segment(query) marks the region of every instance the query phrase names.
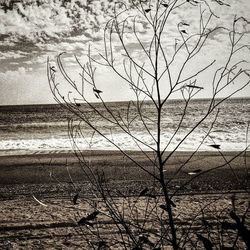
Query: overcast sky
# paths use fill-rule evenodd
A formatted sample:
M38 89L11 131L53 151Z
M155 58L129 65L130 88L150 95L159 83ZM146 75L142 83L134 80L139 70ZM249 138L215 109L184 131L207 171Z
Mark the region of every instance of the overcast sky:
M78 81L78 76L81 71L76 65L74 54L78 56L83 62L86 58L88 43L94 47L94 51L103 51L102 30L107 20L110 8L108 1L94 1L90 7L94 9L91 14L85 9L76 8L73 3L66 8L62 8L59 1L52 4L44 4L39 7L34 4L26 5L19 3L13 11L4 12L1 8L0 11L0 105L30 104L53 103L53 98L48 85L46 70L46 65L47 57L50 57L52 61L59 52L68 52L64 57L64 61L70 74ZM122 84L121 80L106 69L100 68L97 72L97 78L104 93L105 99L110 101L125 100L131 99L131 94L128 88ZM244 16L250 20L250 4L249 0L227 0L231 7L218 6L215 13L221 17L216 22L227 26L231 24L234 14L240 16ZM198 67L203 60L206 61L207 55L216 57L217 61L224 61L228 47L228 42L223 34L217 33L210 40L205 52L201 52L200 62L196 62L194 67ZM185 8L176 13L175 19L188 20L192 25L190 32L197 26L197 16L192 9ZM128 33L127 41L131 41L129 45L135 57L141 62L145 59L141 53L138 46L130 40L130 36ZM143 39L146 43L150 34L149 30L139 21L136 28L140 32ZM250 97L250 88L248 87L237 96ZM241 28L248 33L245 41L250 41L249 37L250 29L249 25L243 25ZM245 52L238 56L250 61L250 52ZM174 29L170 27L168 31L169 37L173 40L175 36ZM204 77L204 84L209 84L209 75L212 72L208 72ZM168 47L173 46L170 39L165 42L164 46ZM206 89L200 97L207 97ZM91 96L90 101L96 101L95 97ZM119 53L119 45L117 40L117 50ZM68 10L72 7L72 11ZM76 20L76 16L80 17Z

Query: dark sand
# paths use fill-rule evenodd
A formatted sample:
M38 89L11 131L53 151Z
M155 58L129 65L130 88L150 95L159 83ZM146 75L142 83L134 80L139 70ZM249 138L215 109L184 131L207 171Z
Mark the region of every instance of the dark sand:
M74 153L68 152L69 153L45 154L40 154L4 156L0 157L0 197L8 195L8 193L4 194L1 190L7 187L28 185L32 186L41 185L66 184L70 182L86 182L88 180L84 171L86 168L84 164L80 164ZM224 152L222 157L219 152L198 152L191 159L172 180L172 184L179 185L193 177L187 174L189 172L193 170L199 169L203 172L217 168L197 178L192 182L194 187L199 184L198 188L205 191L228 190L241 190L249 187L250 163L250 153L245 154L237 152ZM128 182L135 181L139 182L150 181L151 179L147 174L119 152L115 151L86 151L81 153L87 162L91 164L91 169L93 172L104 171L106 178L111 182ZM172 177L181 164L187 160L191 152L177 152L171 157L166 166L165 171L166 180L172 179ZM152 172L152 166L146 156L139 152L128 151L127 153L141 164L145 168ZM153 158L153 153L148 153L149 157Z
M79 231L76 222L80 216L88 213L88 208L85 201L91 194L91 188L79 162L73 153L19 155L5 156L0 157L0 210L0 249L89 249L84 241L87 232ZM247 191L250 187L250 164L249 160L250 154L244 155L237 152L224 152L223 157L217 152L199 152L192 159L169 184L169 189L173 192L193 177L187 173L198 168L204 172L220 165L217 169L200 176L180 189L175 200L177 207L177 213L181 212L183 216L182 221L190 221L192 213L199 207L213 200L213 206L219 211L231 206L230 199L232 193L236 194L236 201L240 204L239 213L243 213L249 198ZM95 173L103 170L110 186L119 201L119 193L128 194L135 196L146 186L152 185L152 180L146 174L118 152L114 151L88 151L83 153L87 162L91 162L91 168ZM189 157L190 153L186 152L178 152L168 162L165 173L166 180L171 179L177 168ZM141 152L127 152L145 168L152 170L149 161ZM74 206L71 199L80 189L80 196L78 205ZM43 206L33 199L33 195L47 205ZM138 202L141 207L145 206L145 199ZM112 227L106 232L110 235L114 233ZM240 243L239 249L244 249L244 244ZM149 153L150 158L154 156ZM71 182L73 179L74 186Z

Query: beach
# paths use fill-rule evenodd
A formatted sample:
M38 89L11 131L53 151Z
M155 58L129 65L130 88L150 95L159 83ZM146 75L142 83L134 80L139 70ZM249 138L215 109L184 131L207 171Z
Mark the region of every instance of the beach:
M88 201L94 199L98 202L99 210L105 212L105 207L98 195L93 198L93 189L84 173L84 165L80 166L79 161L73 152L63 152L55 154L45 152L41 154L17 155L2 156L0 164L0 196L1 202L0 229L1 233L0 242L1 249L70 249L89 248L86 242L89 232L88 228L76 225L80 216L88 214L90 208ZM230 217L225 213L231 209L231 197L235 194L238 214L243 214L249 201L249 162L249 151L247 154L236 152L223 152L223 156L218 152L198 152L184 168L173 178L177 168L190 156L191 152L176 152L168 163L164 172L166 180L173 179L168 186L171 194L178 190L173 199L176 204L176 214L182 214L177 223L189 223L198 206L213 207L216 212L222 211L226 219ZM94 173L104 173L109 187L119 204L125 197L136 200L142 188L154 186L153 181L147 174L132 163L118 151L89 151L81 152L87 162L91 163L91 167ZM115 228L111 221L103 218L99 220L98 224L102 229L105 235L116 235ZM149 170L153 170L150 163L143 153L134 151L126 152ZM194 175L187 174L199 168L205 174L191 180ZM141 196L137 201L140 207L146 206L148 200ZM72 203L72 199L77 192L79 196L76 206ZM244 243L241 242L239 249L244 249ZM152 158L154 154L147 152L148 156ZM213 171L208 171L217 166L221 166ZM160 190L155 186L156 194ZM249 216L246 222L249 223Z
M147 126L153 134L150 135L139 118L135 119L130 128L133 135L143 143L136 144L133 138L113 124L92 113L90 108L86 105L81 106L82 111L90 115L93 122L111 141L104 139L85 124L81 123L81 136L69 136L69 119L73 119L75 125L79 124L79 119L58 105L1 106L0 111L0 207L2 212L0 216L0 249L98 249L98 232L108 244L110 249L123 249L121 242L121 233L111 218L100 189L99 183L116 208L121 212L127 222L136 223L132 227L136 235L144 231L139 227L143 226L151 235L152 241L157 242L157 235L162 226L159 222L163 216L160 206L164 204L161 185L147 173L153 173L157 179L159 175L155 162L155 154L149 148L154 149L156 144L151 135L155 135L155 122L157 121L152 103L145 102L144 110L147 115ZM205 132L211 128L212 116L205 121L182 142L181 141L203 115L209 103L206 99L192 101L180 130L178 125L182 115L183 102L179 100L170 100L163 111L161 137L162 147L166 149L164 156L168 158L163 170L164 179L170 196L175 205L173 210L179 238L185 230L189 230L188 237L196 240L194 249L203 249L200 240L197 240L197 232L208 237L207 228L202 225L201 216L204 216L211 226L209 235L216 246L222 246L219 230L222 221L233 223L230 212L234 204L237 214L240 218L246 213L249 200L249 178L250 172L249 153L246 149L246 130L249 118L250 99L231 99L222 105L220 115L207 138ZM109 103L109 109L125 118L128 102ZM96 210L100 213L91 226L78 224L81 218L90 214ZM237 231L232 230L223 237L228 247L233 246ZM245 249L244 243L240 237L236 244L237 249ZM136 106L130 108L131 119L136 113ZM140 195L143 190L148 190L146 196ZM245 220L249 229L249 216ZM103 106L95 104L103 112ZM114 144L125 153L119 152ZM211 147L215 142L218 148ZM127 245L127 249L134 248Z
M250 118L249 43L250 38L249 5L248 0L228 1L219 0L205 1L155 1L51 0L23 1L5 0L0 2L0 64L0 250L31 249L159 250L200 249L213 250L250 249L250 154L249 150Z
M164 172L166 179L172 179L172 183L183 183L193 177L189 172L197 169L201 170L200 176L192 181L192 186L191 191L218 191L223 190L227 191L240 190L248 187L249 169L249 151L245 152L196 152L192 158L181 170L178 175L173 178L174 173L177 171L178 167L190 157L191 152L175 152L166 165ZM65 185L70 182L79 183L86 183L89 181L84 171L87 167L80 163L74 152L64 152L52 154L46 152L42 154L13 155L2 156L0 164L1 182L1 188L26 185L34 186L39 185ZM104 172L107 180L114 183L119 182L148 182L152 181L151 177L127 158L120 151L90 150L81 152L84 160L89 164L93 172ZM152 164L142 152L134 151L126 151L127 155L134 159L147 169L152 172ZM153 153L146 152L147 156L153 159ZM5 194L1 191L1 196L11 196L11 193ZM13 194L20 192L21 188L16 188ZM32 192L38 192L35 187ZM200 186L199 182L203 183ZM191 184L186 186L190 187Z

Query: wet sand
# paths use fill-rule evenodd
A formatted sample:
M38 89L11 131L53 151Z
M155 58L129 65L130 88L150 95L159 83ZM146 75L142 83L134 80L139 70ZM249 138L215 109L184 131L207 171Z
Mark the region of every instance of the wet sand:
M189 152L176 152L169 160L166 165L164 175L165 173L166 180L173 179L171 182L179 185L189 180L194 176L187 174L191 171L199 169L201 175L192 182L193 186L199 185L199 189L204 191L229 190L240 190L247 187L250 173L250 153L245 154L237 152L224 152L222 156L219 152L197 152L188 163L175 175L176 170L187 160L191 153ZM66 184L72 181L76 183L84 183L88 181L84 170L88 171L84 163L81 164L73 152L63 152L54 154L46 153L42 154L0 156L0 190L5 187L20 186L25 187L25 185L36 186L42 185L44 186L49 185ZM144 182L151 181L152 178L119 152L115 151L83 151L84 160L90 165L91 170L95 173L103 171L107 179L111 182L123 182L128 183L132 181ZM128 154L147 170L153 171L152 165L145 155L139 152L133 151L127 151ZM153 159L153 154L149 152L147 154L149 158ZM1 191L0 196L4 196L8 195Z

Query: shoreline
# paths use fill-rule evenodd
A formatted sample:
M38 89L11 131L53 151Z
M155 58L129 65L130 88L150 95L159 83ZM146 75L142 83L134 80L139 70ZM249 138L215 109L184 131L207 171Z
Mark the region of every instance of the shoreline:
M55 149L42 149L40 150L28 150L30 151L24 150L0 150L0 158L5 157L9 157L30 156L38 156L42 155L46 156L51 155L75 155L74 150L70 149L65 149L61 150ZM246 153L250 154L250 150L220 150L220 151L213 149L209 150L200 150L195 153L195 154L216 156L221 154L220 153L220 152L224 154L225 155L230 155L234 154L248 152ZM121 154L120 150L114 149L85 149L83 150L79 150L83 153L88 156L91 155L104 155L108 153L115 154ZM178 150L174 153L180 155L186 155L194 153L194 151L182 150ZM141 154L142 152L138 150L128 149L130 150L124 150L124 152L128 153L137 154ZM149 154L153 152L154 151L144 150L143 152L149 153ZM173 151L166 151L165 154L169 154ZM7 152L11 154L1 154L4 153Z
M50 154L52 153L59 154L70 154L74 153L74 150L70 149L64 149L52 148L50 149L35 149L31 150L23 149L7 149L9 150L0 149L0 157L5 156L10 156L29 155ZM250 152L250 149L246 150L231 149L227 150L220 149L219 151L216 149L211 148L210 150L198 150L196 151L197 153L206 154L206 153L217 154L220 152L228 154L230 153L237 152ZM97 152L103 154L109 152L113 153L120 152L118 149L112 149L108 148L104 149L97 148L93 148L91 149L81 149L80 151L85 153L88 154L92 153L96 154ZM176 150L176 153L183 154L187 154L192 153L195 151L193 150L187 150L183 149L185 150ZM140 150L132 149L125 149L124 152L131 152L138 153L142 152ZM143 151L148 153L153 152L152 150L143 150ZM172 152L171 150L167 150L166 153L168 153Z

